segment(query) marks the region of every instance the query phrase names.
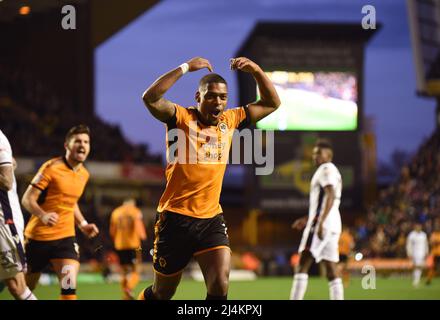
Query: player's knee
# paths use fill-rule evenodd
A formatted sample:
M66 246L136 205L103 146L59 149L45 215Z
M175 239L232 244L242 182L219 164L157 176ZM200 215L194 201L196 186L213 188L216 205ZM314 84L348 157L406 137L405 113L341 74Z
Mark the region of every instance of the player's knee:
M327 277L328 281L332 281L338 277L337 273L335 269L336 268L329 267L331 268L327 268Z
M327 274L327 280L330 282L337 278L335 275L336 274Z
M306 265L299 265L299 266L296 273L308 273L308 269Z
M227 295L229 283L228 275L226 274L220 274L214 278L210 281L208 283L208 293L212 295L219 296L223 296Z

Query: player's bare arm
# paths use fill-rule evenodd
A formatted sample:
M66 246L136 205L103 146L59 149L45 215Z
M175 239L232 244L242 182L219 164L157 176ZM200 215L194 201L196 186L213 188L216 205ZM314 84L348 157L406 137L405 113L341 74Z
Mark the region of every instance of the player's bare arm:
M23 206L28 212L37 217L41 220L43 224L49 226L53 226L57 224L59 216L56 212L45 212L38 204L38 199L42 191L30 185L27 189L22 198L21 202Z
M89 238L92 238L98 235L99 231L99 230L95 224L88 223L82 214L82 213L78 205L79 204L75 204L74 211L75 222L83 233Z
M260 99L248 105L251 122L255 123L272 113L280 106L281 102L275 88L270 80L258 64L247 58L243 57L231 59L230 66L232 70L239 70L244 72L251 73L258 85L260 95Z
M335 193L334 189L332 185L329 185L324 187L324 191L326 196L326 200L324 206L324 210L320 219L318 229L318 236L322 241L323 237L323 224L329 213L333 205L335 197Z
M305 216L300 218L299 218L294 221L291 226L291 228L296 230L300 230L304 229L307 223L308 217L309 216Z
M114 241L116 232L116 227L113 221L113 218L111 218L110 222L109 233L112 240Z
M146 236L145 226L143 222L141 217L139 217L139 218L135 220L135 228L138 235L142 241L145 241L147 237Z
M174 114L175 110L174 103L164 98L165 93L170 89L183 74L182 68L177 67L158 78L143 94L142 98L146 106L152 115L157 119L161 121L168 121ZM186 62L189 68L188 71L192 72L206 68L211 72L213 71L212 67L209 61L200 57L195 57Z
M11 165L2 165L4 166L0 166L0 189L7 191L11 190L13 185L13 166Z

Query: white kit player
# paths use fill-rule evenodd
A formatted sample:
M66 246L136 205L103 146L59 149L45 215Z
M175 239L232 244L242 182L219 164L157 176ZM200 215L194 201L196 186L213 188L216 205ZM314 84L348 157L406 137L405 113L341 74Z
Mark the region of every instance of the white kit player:
M423 269L425 265L425 261L429 252L428 238L426 234L422 229L422 225L419 223L415 223L414 230L410 232L407 238L406 243L406 249L408 257L412 260L413 264L413 286L417 287L419 285Z
M24 221L16 189L16 182L14 172L15 162L12 155L11 147L8 140L0 129L0 281L4 282L15 299L20 300L37 300L26 284L24 274L26 266L24 250L23 249L23 235Z
M326 269L326 273L329 283L330 300L344 300L343 284L341 279L338 274L337 264L339 261L339 255L338 244L341 231L341 219L339 209L341 199L342 185L342 179L340 173L337 168L332 162L333 154L332 148L329 142L325 140L318 140L313 150L313 161L317 168L311 180L309 204L309 213L308 217L304 217L297 220L293 223L292 227L296 229L301 229L305 227L299 249L300 257L299 265L294 278L290 296L290 300L302 300L306 291L308 282L308 272L314 261L318 263L322 261Z

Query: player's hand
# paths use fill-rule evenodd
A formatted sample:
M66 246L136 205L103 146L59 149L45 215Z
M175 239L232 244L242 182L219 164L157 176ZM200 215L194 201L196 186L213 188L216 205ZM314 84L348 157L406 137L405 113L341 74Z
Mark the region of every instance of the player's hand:
M291 226L291 228L296 230L300 230L304 229L307 223L307 219L303 217L296 220L294 222Z
M201 69L206 68L211 72L213 72L213 69L209 61L206 59L200 57L196 57L191 59L187 62L187 63L189 67L188 71L191 72L197 71Z
M253 73L261 71L261 68L256 63L249 59L244 57L237 57L239 58L234 58L230 59L230 69L233 70L239 70L244 72Z
M322 223L319 223L318 229L318 233L317 234L319 239L322 240L323 240L323 236L324 232L323 231L323 227Z
M40 219L44 225L49 226L53 226L57 224L59 217L57 213L53 212L48 212L40 217Z
M95 237L99 234L99 230L95 224L90 224L90 223L80 228L83 233L89 238L91 238Z

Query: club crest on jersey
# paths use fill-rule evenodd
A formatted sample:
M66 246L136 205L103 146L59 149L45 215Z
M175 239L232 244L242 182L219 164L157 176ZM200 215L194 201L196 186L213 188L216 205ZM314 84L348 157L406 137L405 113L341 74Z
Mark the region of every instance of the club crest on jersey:
M167 263L165 259L162 257L160 257L159 260L159 265L163 268L165 267Z
M223 134L227 132L228 128L226 123L224 122L220 122L218 125L219 130L223 133Z

